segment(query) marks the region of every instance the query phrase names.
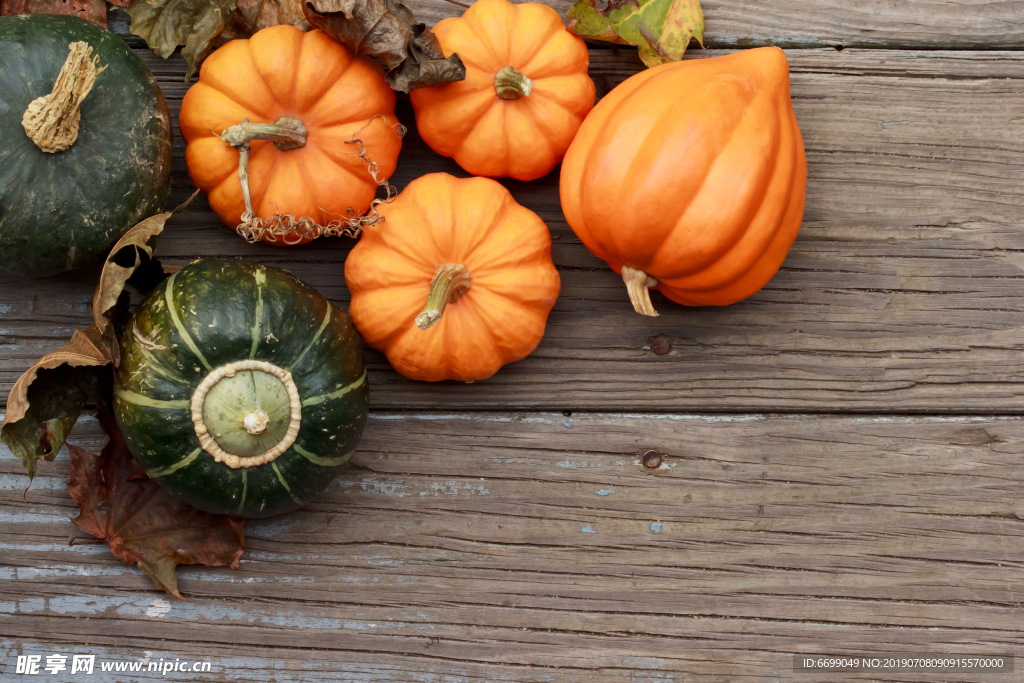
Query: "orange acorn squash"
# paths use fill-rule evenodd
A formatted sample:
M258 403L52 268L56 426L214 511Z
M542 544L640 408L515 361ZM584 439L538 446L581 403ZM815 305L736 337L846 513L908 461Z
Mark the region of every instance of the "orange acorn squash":
M259 218L288 214L312 218L320 223L351 218L369 210L378 186L352 138L361 140L370 158L379 165L379 176L388 177L394 170L402 141L389 126L394 125L395 93L385 82L381 68L365 56L356 55L318 30L305 33L294 27L283 25L263 29L246 40L233 40L217 50L202 64L199 81L186 92L178 125L187 144L186 161L193 183L208 194L210 205L229 227L240 225L245 207L239 176L239 151L220 138L221 133L249 118L247 126L263 135L252 140L247 170L254 211ZM302 243L310 237L267 234L263 241L278 244ZM280 122L296 119L306 133L301 136Z
M458 179L443 173L433 173L412 181L394 202L378 208L386 221L367 227L345 263L345 278L351 293L350 317L368 344L383 352L397 371L413 379L432 381L451 379L471 381L489 378L503 365L524 358L540 343L547 319L560 291L560 279L550 256L551 239L546 225L536 214L516 203L508 191L496 181L483 178Z
M807 170L804 148L791 103L788 64L784 53L776 48L758 48L720 57L665 64L632 76L603 98L584 122L562 165L560 190L563 211L571 227L589 249L623 277L636 311L655 316L648 289L657 288L673 301L690 306L727 305L749 296L763 287L780 267L800 228L804 206Z
M534 3L513 4L507 0L477 0L461 17L442 19L433 29L446 57L457 53L467 67L466 79L443 86L413 90L410 95L416 114L418 131L427 144L442 156L453 157L461 167L473 175L533 180L550 172L563 157L585 116L594 107L595 87L588 75L589 53L583 40L566 31L560 15L552 8Z

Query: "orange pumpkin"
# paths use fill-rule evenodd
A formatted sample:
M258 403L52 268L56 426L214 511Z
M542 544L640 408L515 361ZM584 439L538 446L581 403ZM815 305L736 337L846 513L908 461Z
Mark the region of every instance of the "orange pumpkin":
M791 103L788 64L784 53L776 48L758 48L720 57L665 64L632 76L603 98L582 126L562 165L560 191L563 211L571 227L590 250L623 276L636 311L656 316L647 289L654 286L675 302L692 306L730 304L753 294L768 282L781 265L800 228L804 206L807 170L804 148Z
M193 183L208 194L210 205L229 227L240 225L245 208L239 176L239 152L218 136L247 118L254 124L263 124L264 131L274 128L282 116L298 120L306 130L304 145L296 147L288 129L278 130L276 138L252 141L247 173L255 215L266 219L278 213L311 218L321 223L354 217L368 210L378 187L352 140L355 134L385 178L394 171L402 141L388 125L394 125L395 94L385 81L380 67L364 56L354 54L319 30L304 33L297 28L283 25L263 29L247 40L233 40L211 54L202 65L199 81L186 92L178 125L187 144L186 161ZM309 241L267 236L263 240L279 244Z
M367 228L345 262L345 278L351 293L350 317L368 344L384 352L396 371L413 379L432 381L451 379L471 381L489 378L503 365L524 358L540 343L547 318L560 290L560 279L550 256L551 239L546 225L536 214L516 203L508 191L496 181L483 178L458 179L443 173L431 173L411 182L393 203L379 207L386 220Z
M594 107L595 87L588 75L589 54L584 41L566 31L560 15L552 8L534 3L514 4L505 0L477 0L461 17L444 19L432 28L446 57L456 52L468 69L465 80L438 87L415 89L410 95L416 114L418 131L427 144L442 156L453 157L462 168L474 175L532 180L549 173L562 158L586 115Z

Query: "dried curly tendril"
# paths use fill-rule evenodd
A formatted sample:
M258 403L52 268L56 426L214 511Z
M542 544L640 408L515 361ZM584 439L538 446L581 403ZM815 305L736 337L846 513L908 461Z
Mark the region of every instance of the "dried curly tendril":
M253 124L246 118L239 125L231 126L218 136L239 151L239 179L242 188L245 210L241 217L242 222L236 227L236 232L250 243L257 243L269 237L288 245L301 243L323 236L346 236L356 238L366 226L376 224L384 220L376 207L392 202L399 193L386 177L381 177L379 164L371 159L363 141L356 136L378 117L400 138L406 134L408 128L396 121L392 125L384 114L375 114L344 143L357 145L356 153L366 165L369 175L377 185L385 189L385 197L373 199L369 209L364 215L336 220L321 224L311 217L277 213L266 218L256 216L252 206L247 169L251 140L270 140L282 151L299 148L305 144L306 128L300 121L283 117L273 124Z

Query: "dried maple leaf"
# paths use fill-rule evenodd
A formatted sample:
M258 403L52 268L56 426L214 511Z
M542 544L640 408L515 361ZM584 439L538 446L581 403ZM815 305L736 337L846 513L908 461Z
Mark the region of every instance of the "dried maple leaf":
M141 222L130 230L114 247L104 266L93 302L94 325L85 330L76 330L68 344L58 351L44 356L34 363L16 382L9 395L0 438L21 461L31 481L35 474L39 460L53 461L87 402L108 402L112 385L111 367L118 362L117 332L127 314L128 295L123 286L130 281L139 291L147 292L164 276L159 263L152 258L154 238L161 233L168 217L188 206L191 198L173 211L156 215Z
M82 18L107 28L107 8L104 0L0 0L0 16L9 15L32 14L63 14L75 16Z
M72 463L68 490L80 509L80 515L72 520L82 531L107 542L113 554L128 566L135 564L149 576L155 586L182 600L186 600L178 591L175 568L180 564L200 564L206 566L229 566L236 570L244 550L244 520L200 511L171 495L154 481L139 474L122 435L109 411L100 405L96 415L108 438L99 457L83 449L69 445Z
M421 23L416 23L412 13L406 6L395 0L306 0L304 7L309 22L352 50L372 56L382 63L386 70L386 80L393 89L404 92L419 88L441 85L465 79L465 67L456 53L445 58L436 37Z
M649 67L681 59L692 37L703 45L704 18L699 0L579 0L567 13L569 30L577 35L605 41L638 46L641 59Z

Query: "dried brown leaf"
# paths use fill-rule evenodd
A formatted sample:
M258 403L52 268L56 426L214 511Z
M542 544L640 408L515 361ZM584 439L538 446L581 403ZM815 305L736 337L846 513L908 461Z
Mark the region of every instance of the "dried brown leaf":
M235 38L247 38L261 29L277 25L293 25L304 31L310 30L311 26L305 17L303 10L303 0L238 0L236 10L231 13L224 31L217 41L218 46Z
M163 230L168 219L188 206L197 194L198 190L180 206L169 212L158 214L143 220L126 233L113 247L104 265L93 299L93 314L96 327L104 334L110 334L112 324L110 313L117 303L126 283L143 267L154 269L159 267L159 263L153 260L153 252L155 245L155 239ZM161 269L161 275L166 274Z
M372 56L382 64L387 72L385 78L393 89L404 92L419 88L441 85L465 79L465 67L456 53L445 58L436 37L421 23L416 23L411 10L397 0L306 0L304 7L309 22L352 50Z
M84 331L76 329L70 342L58 351L45 355L37 361L19 378L10 392L0 437L12 452L22 461L31 483L39 460L53 461L87 401L95 399L104 383L103 373L96 370L112 363L111 340L103 337L95 325Z
M191 198L173 211L148 218L131 229L115 246L105 264L93 301L94 325L85 330L76 330L66 346L39 359L18 379L10 392L0 438L21 461L31 481L35 474L39 460L53 461L87 402L109 402L112 383L111 366L119 363L117 337L118 327L127 315L128 295L123 286L130 281L139 291L146 292L167 275L158 261L152 258L155 237L161 233L168 217L188 206Z
M108 438L99 458L78 447L70 447L72 459L69 493L79 506L81 514L72 521L84 532L107 542L113 554L128 566L135 564L149 576L155 586L180 599L185 600L178 590L175 569L178 564L200 564L206 566L228 566L237 570L244 547L244 520L200 511L173 496L151 479L140 475L114 418L105 407L100 406L96 414Z
M130 30L134 34L144 39L155 53L165 58L171 55L179 45L185 46L181 53L187 64L186 83L191 77L197 64L213 46L214 42L224 29L230 15L236 7L236 0L134 0L126 9L132 19Z
M107 28L107 10L105 0L0 0L0 16L9 15L32 14L64 14L82 18Z

